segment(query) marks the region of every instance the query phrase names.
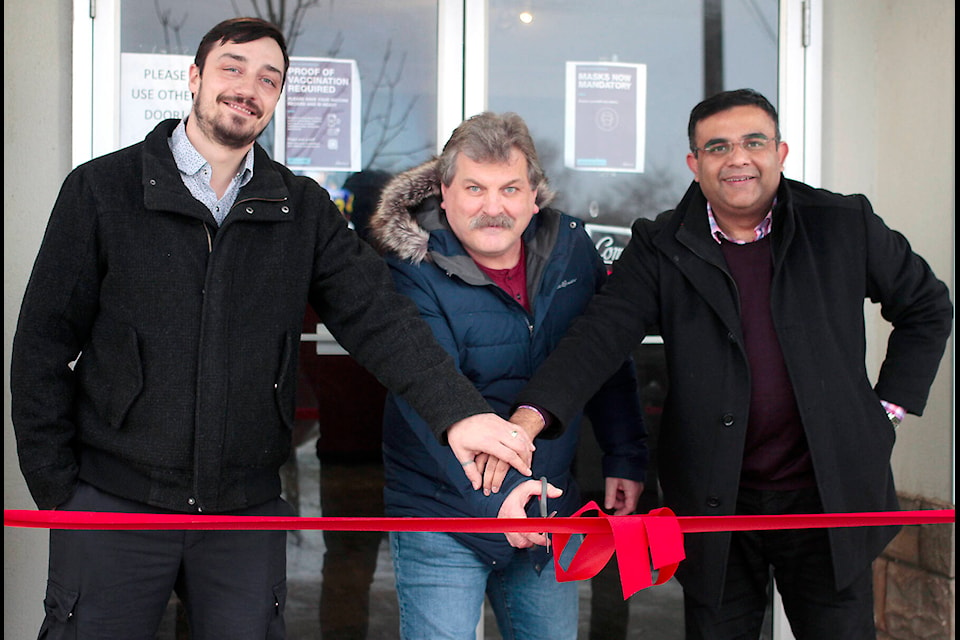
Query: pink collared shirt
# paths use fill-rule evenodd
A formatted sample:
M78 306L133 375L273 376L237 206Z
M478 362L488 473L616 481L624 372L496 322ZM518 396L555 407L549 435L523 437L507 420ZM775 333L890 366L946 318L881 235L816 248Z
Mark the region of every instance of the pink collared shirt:
M711 205L707 202L707 212L711 235L718 244L723 240L738 244L746 244L751 241L737 240L729 237L723 232L719 226L713 213ZM760 223L754 228L754 237L752 241L758 241L769 235L772 229L772 208Z

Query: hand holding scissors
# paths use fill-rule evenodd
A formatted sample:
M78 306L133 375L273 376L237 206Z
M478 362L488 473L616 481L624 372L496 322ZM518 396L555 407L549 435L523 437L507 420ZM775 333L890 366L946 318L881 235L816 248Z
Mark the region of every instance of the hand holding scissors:
M529 480L525 481L512 490L503 503L498 513L499 518L527 518L525 508L530 499L536 496L541 500L540 505L541 514L547 517L547 508L545 496L554 499L558 498L563 494L562 490L549 484L544 477L539 480ZM511 546L518 548L527 548L537 545L549 547L549 539L546 534L540 533L514 532L506 532L505 535ZM549 515L555 515L556 511Z

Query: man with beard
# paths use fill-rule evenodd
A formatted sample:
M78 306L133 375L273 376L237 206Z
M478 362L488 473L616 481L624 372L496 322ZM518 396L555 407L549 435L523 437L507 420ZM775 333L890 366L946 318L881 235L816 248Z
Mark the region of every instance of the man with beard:
M80 166L67 177L53 211L23 301L12 353L12 410L21 468L35 502L42 509L114 512L286 516L292 512L280 496L279 469L290 453L301 324L308 302L350 355L416 408L440 439L459 431L457 455L503 454L529 474L531 440L495 414L469 381L462 377L407 298L395 293L387 267L373 249L351 232L327 193L311 179L295 176L254 143L273 115L289 64L283 36L272 24L241 17L218 24L202 40L188 79L195 104L185 122L163 121L142 142ZM42 637L153 638L173 589L187 608L191 638L282 638L286 586L285 531L53 531Z
M508 415L519 392L602 284L607 272L581 221L546 206L553 199L527 127L519 115L483 113L468 119L455 130L439 157L394 178L385 188L379 208L370 221L372 240L385 251L398 290L411 298L456 363L499 414ZM503 638L576 640L578 627L578 590L575 582L557 582L546 536L538 533L451 534L439 532L393 532L390 537L400 606L401 636L407 640L471 638L478 623L484 596L488 596ZM582 505L572 469L579 442L579 413L559 438L548 428L538 442L533 461L534 476L550 483L537 482L512 471L494 491L480 492L463 471L484 466L485 454L464 460L436 441L428 418L406 400L390 393L385 406L383 432L386 513L390 516L524 518L544 508L565 517ZM586 410L604 454L605 506L619 514L631 514L643 489L648 454L633 361L626 355L593 397ZM520 407L522 420L540 420L538 412Z

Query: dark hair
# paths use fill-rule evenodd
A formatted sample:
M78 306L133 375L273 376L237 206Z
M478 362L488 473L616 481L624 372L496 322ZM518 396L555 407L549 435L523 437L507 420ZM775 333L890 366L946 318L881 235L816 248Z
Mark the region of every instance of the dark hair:
M780 141L779 117L776 108L761 94L752 89L745 88L722 92L714 95L702 101L692 109L688 125L688 138L691 151L696 153L695 130L698 123L702 120L723 111L740 106L756 106L765 111L771 118L775 126L775 140Z
M370 240L369 219L376 210L383 189L392 177L387 171L366 169L353 174L346 179L342 186L343 190L353 196L350 218L358 235L365 240Z
M258 40L266 37L274 39L280 47L284 60L283 79L285 83L289 62L285 39L283 33L273 24L258 18L242 17L225 20L221 22L208 31L199 44L194 61L201 75L207 57L214 46L229 43L241 44Z
M499 114L487 111L473 116L463 122L456 128L444 147L438 161L438 172L441 182L448 187L455 176L457 155L462 152L474 162L507 162L513 149L517 149L526 159L530 187L537 191L537 204L544 207L554 196L547 183L547 179L539 161L533 140L525 123L518 114L510 112Z

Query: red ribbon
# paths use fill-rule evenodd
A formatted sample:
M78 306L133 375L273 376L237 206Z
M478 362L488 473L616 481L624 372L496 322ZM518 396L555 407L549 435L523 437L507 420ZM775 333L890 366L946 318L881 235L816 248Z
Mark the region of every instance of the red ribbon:
M624 599L628 598L641 589L665 583L673 576L681 560L685 558L681 528L678 519L669 508L661 508L651 511L648 516L608 516L592 501L573 514L575 518L588 511L596 511L609 525L611 533L593 534L585 538L567 568L561 565L564 550L570 538L570 534L553 534L554 560L557 580L561 582L588 579L596 575L606 564L616 550ZM657 580L653 582L651 567L658 570Z
M273 517L61 511L4 510L4 526L53 529L244 530L420 531L471 533L542 532L546 529L553 534L554 554L557 580L565 581L589 579L598 573L616 551L625 600L641 589L662 584L670 579L685 556L683 549L683 534L728 531L931 524L955 523L955 509L887 512L807 514L764 516L676 516L667 508L656 509L645 515L609 517L592 501L570 517L532 518L404 518ZM583 541L566 569L559 562L572 534L585 534ZM584 513L596 511L599 517L582 517ZM659 572L653 580L652 569Z

